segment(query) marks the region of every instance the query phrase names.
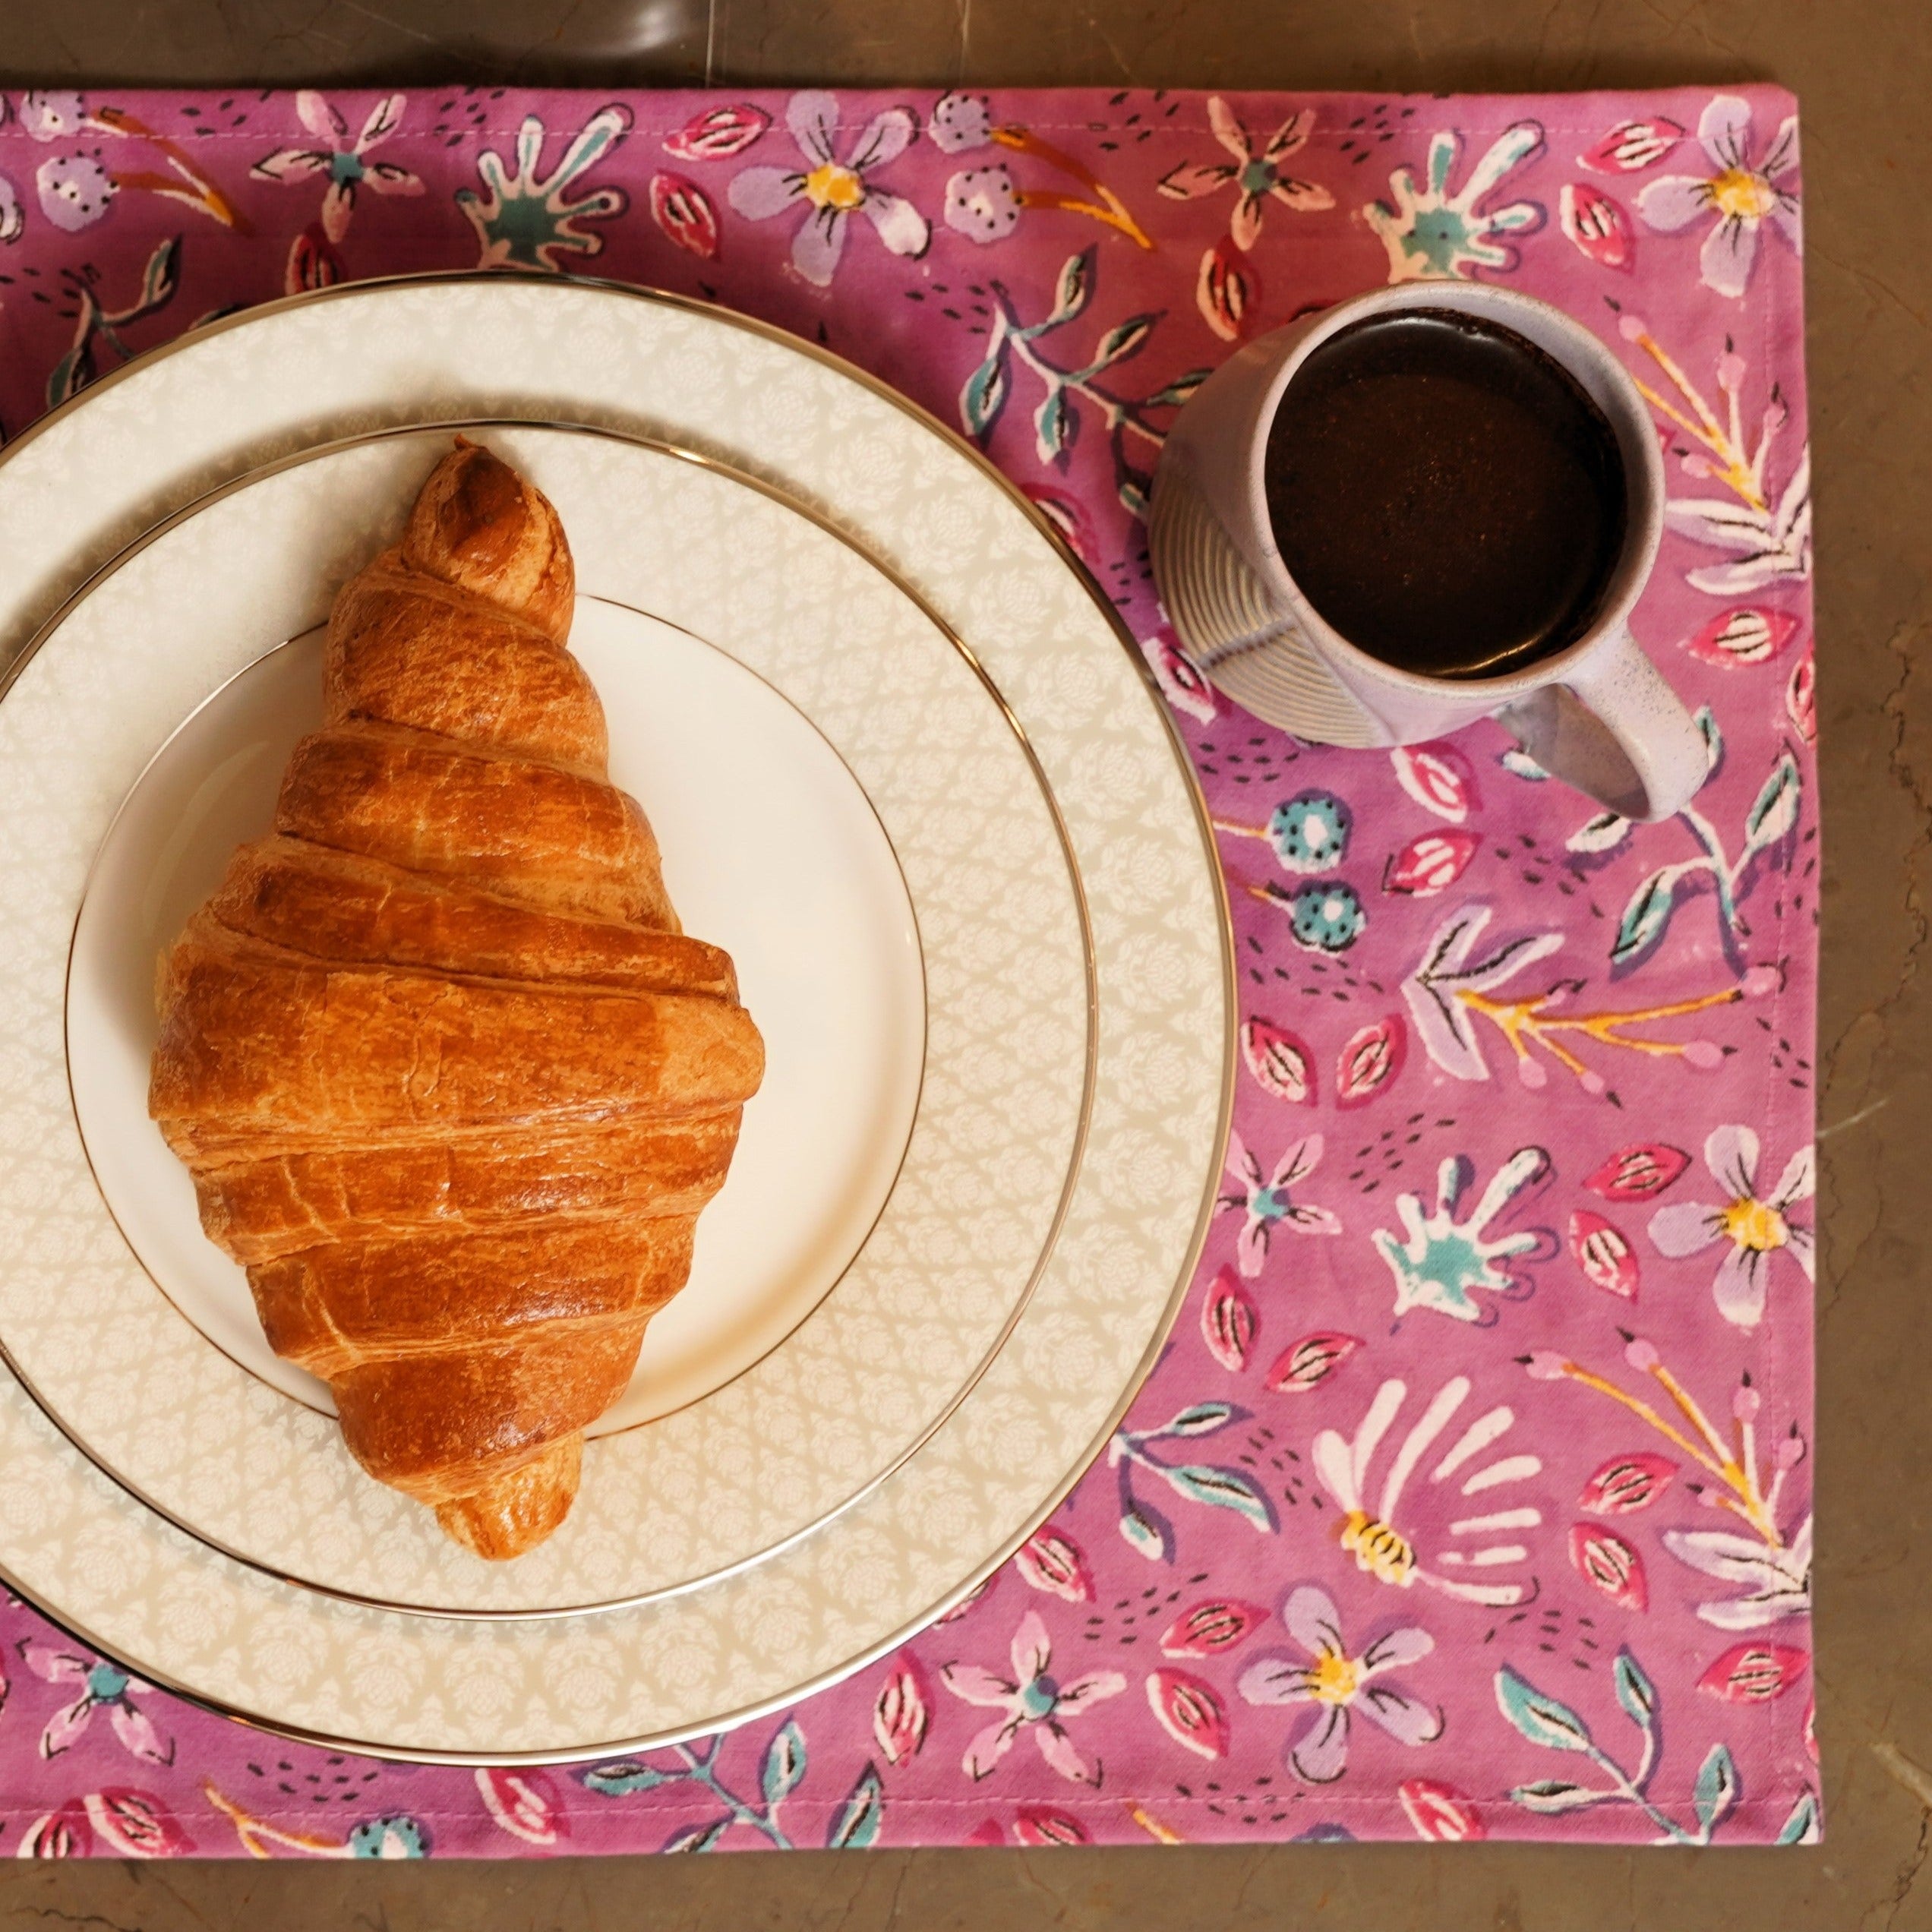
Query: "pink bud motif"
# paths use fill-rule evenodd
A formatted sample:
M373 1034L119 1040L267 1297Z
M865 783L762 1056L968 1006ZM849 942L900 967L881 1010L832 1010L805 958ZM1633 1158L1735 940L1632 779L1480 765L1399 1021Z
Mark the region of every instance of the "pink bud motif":
M1580 184L1564 184L1559 196L1559 219L1561 231L1586 258L1604 267L1628 273L1634 265L1637 237L1627 213L1617 200L1602 191Z
M1615 1201L1644 1200L1662 1192L1680 1177L1689 1165L1690 1157L1682 1151L1662 1143L1634 1144L1619 1151L1583 1182L1585 1186L1602 1198Z
M1801 1649L1764 1643L1745 1643L1727 1651L1713 1662L1699 1680L1698 1689L1731 1702L1766 1703L1784 1694L1800 1681L1811 1663L1809 1653Z
M1249 1019L1242 1028L1241 1037L1244 1058L1249 1071L1263 1089L1279 1099L1297 1104L1312 1102L1316 1097L1316 1080L1313 1062L1307 1047L1294 1035L1258 1017Z
M1389 859L1384 873L1384 889L1390 893L1424 897L1440 894L1457 882L1479 848L1479 838L1473 832L1457 829L1421 834Z
M1179 1671L1163 1669L1151 1673L1144 1681L1148 1704L1161 1725L1176 1742L1204 1758L1215 1759L1226 1755L1230 1731L1226 1709L1216 1692L1203 1681Z
M909 1762L917 1754L925 1739L930 1722L928 1692L923 1671L914 1656L903 1653L879 1692L873 1710L873 1735L889 1763L896 1766Z
M1325 1331L1305 1335L1290 1346L1269 1369L1264 1385L1273 1392L1292 1394L1309 1394L1324 1383L1362 1344L1359 1337Z
M541 1770L485 1766L476 1769L475 1777L478 1792L493 1821L503 1830L528 1843L547 1846L568 1832L568 1825L551 1779Z
M1579 1209L1571 1214L1567 1227L1567 1249L1583 1274L1596 1286L1622 1299L1635 1300L1640 1283L1640 1265L1637 1255L1629 1239L1608 1220L1588 1210Z
M1261 299L1260 279L1250 257L1235 245L1230 237L1223 237L1201 257L1197 281L1197 305L1202 317L1215 334L1226 342L1237 339Z
M192 1842L160 1800L150 1795L131 1789L112 1788L86 1795L81 1801L87 1820L109 1855L121 1858L150 1858L183 1856L195 1849Z
M1474 1803L1454 1788L1435 1780L1417 1779L1402 1782L1397 1793L1406 1814L1419 1836L1425 1840L1451 1842L1476 1841L1487 1838L1486 1828Z
M1677 1465L1663 1456L1648 1452L1635 1452L1614 1457L1600 1466L1583 1485L1578 1505L1589 1513L1602 1515L1625 1514L1643 1509L1657 1500L1676 1474Z
M1719 614L1685 640L1684 649L1700 660L1727 668L1743 668L1766 662L1782 652L1797 633L1799 620L1788 613L1756 607L1738 607Z
M1233 1269L1224 1267L1216 1274L1202 1308L1201 1325L1203 1337L1211 1353L1225 1368L1236 1372L1243 1367L1260 1324L1259 1311L1254 1298Z
M25 1828L14 1854L21 1858L57 1859L87 1858L93 1854L93 1834L84 1804L73 1801L55 1811L43 1816Z
M1577 1524L1570 1531L1569 1552L1571 1562L1580 1574L1611 1599L1639 1613L1647 1608L1647 1583L1643 1564L1637 1551L1621 1536L1599 1526Z
M1363 1105L1397 1076L1405 1059L1407 1035L1403 1021L1393 1015L1359 1029L1345 1043L1337 1059L1336 1103L1344 1109Z
M1397 747L1391 755L1397 779L1407 794L1434 814L1452 823L1461 824L1480 803L1473 770L1464 754L1453 745L1441 740Z
M1088 1843L1089 1834L1077 1818L1046 1807L1021 1807L1017 1813L1013 1828L1015 1839L1023 1846L1042 1848ZM1001 1842L996 1837L990 1842Z
M1231 1650L1242 1643L1267 1616L1265 1609L1233 1599L1217 1599L1199 1603L1182 1612L1161 1635L1159 1642L1163 1655L1171 1657L1207 1657Z
M697 115L679 130L666 137L662 144L666 152L685 159L718 160L737 154L757 140L770 125L770 115L750 103L714 107Z
M648 196L653 219L665 236L682 249L702 259L715 259L719 253L720 229L715 207L703 190L687 177L671 173L658 173L651 178Z
M1077 1543L1064 1533L1049 1526L1032 1534L1015 1555L1015 1565L1025 1580L1034 1588L1076 1603L1091 1601L1094 1595L1092 1579L1084 1555Z
M1602 173L1633 173L1648 169L1667 156L1685 135L1684 128L1665 117L1656 116L1619 122L1578 159L1581 166Z
M1807 743L1815 742L1817 731L1815 709L1815 665L1813 655L1808 652L1794 666L1786 690L1786 709L1795 728Z

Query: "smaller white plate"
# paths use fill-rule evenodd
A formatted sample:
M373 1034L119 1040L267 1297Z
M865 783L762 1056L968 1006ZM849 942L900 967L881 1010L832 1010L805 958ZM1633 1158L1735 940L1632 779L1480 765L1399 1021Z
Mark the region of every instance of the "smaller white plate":
M588 1433L605 1436L680 1409L734 1379L795 1329L846 1269L885 1203L913 1125L924 1056L925 1002L917 922L889 841L855 778L819 733L772 687L702 641L649 616L589 597L579 604L570 642L601 696L611 729L613 779L640 800L659 839L668 889L686 930L729 951L767 1046L766 1077L744 1122L727 1183L701 1218L689 1284L651 1324L630 1389ZM77 923L66 1007L69 1075L82 1136L101 1192L134 1251L169 1301L218 1349L261 1381L323 1413L335 1413L328 1385L272 1353L260 1327L245 1274L202 1233L189 1176L147 1116L144 1096L157 1028L153 993L156 959L217 883L235 848L267 829L290 751L322 721L320 630L273 650L221 688L170 737L131 793L105 840Z
M914 597L835 532L743 478L658 446L592 431L470 423L555 502L576 553L582 620L573 634L606 704L616 778L636 791L656 825L671 888L690 930L731 949L770 1059L729 1180L701 1220L695 1272L610 1428L589 1443L578 1501L557 1534L512 1564L488 1564L444 1537L430 1514L357 1469L315 1389L267 1353L242 1275L200 1235L188 1181L145 1116L153 961L241 838L266 832L286 750L319 714L318 625L339 583L388 541L456 426L360 437L267 469L172 518L88 586L51 630L0 712L0 724L37 714L45 772L14 769L59 829L42 851L72 882L58 1037L68 1120L27 1144L63 1167L77 1220L45 1255L62 1288L45 1293L33 1263L0 1273L0 1349L50 1416L115 1482L213 1550L329 1596L439 1617L556 1617L653 1600L764 1562L874 1488L941 1425L1002 1348L1053 1248L1076 1173L1088 1100L1091 964L1078 886L1051 802L1012 719L973 662Z

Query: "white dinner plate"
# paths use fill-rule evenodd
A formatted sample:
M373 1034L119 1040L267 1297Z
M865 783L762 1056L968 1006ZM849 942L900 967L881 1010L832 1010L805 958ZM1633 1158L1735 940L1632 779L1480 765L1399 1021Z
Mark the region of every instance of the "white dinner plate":
M400 1754L473 1759L588 1755L737 1722L857 1666L960 1596L1028 1533L1106 1438L1172 1321L1212 1203L1233 1056L1225 912L1197 795L1163 713L1098 596L983 462L870 380L769 330L689 304L585 284L450 276L332 290L189 336L52 416L0 459L0 540L24 565L0 596L8 648L46 632L0 706L0 875L12 914L0 940L0 1338L47 1406L0 1393L0 1558L18 1588L149 1677L276 1728ZM150 942L205 868L292 712L305 633L434 459L428 438L371 431L480 417L585 425L491 433L557 499L594 603L585 641L620 746L618 773L661 820L673 890L731 822L722 775L623 743L621 718L698 679L740 689L738 731L759 708L801 772L822 745L846 770L778 831L810 821L838 846L849 901L824 937L821 969L858 946L879 972L876 1032L848 1089L848 1210L790 1251L736 1237L728 1183L687 1335L633 1391L639 1419L595 1445L577 1513L596 1529L600 1492L697 1526L709 1541L650 1573L621 1539L557 1537L559 1579L517 1564L454 1577L396 1502L354 1473L326 1419L252 1362L234 1293L171 1280L165 1170L142 1164L128 1076L144 1057L125 952ZM925 1061L909 1138L902 1125L912 987L882 939L908 905L923 963ZM756 870L732 860L706 905L740 959L755 1016L759 937L724 907ZM733 1295L766 1309L776 1346L747 1365L721 1346ZM817 1410L797 1387L774 1441L750 1391L829 1375L844 1393ZM851 794L857 790L903 879L899 907ZM203 805L170 851L156 831L187 788ZM702 452L769 487L641 447L639 437ZM1002 1151L983 1139L1002 1051ZM949 1198L948 1160L975 1171L964 1201ZM147 873L147 906L104 886ZM194 1387L142 1413L132 1394ZM467 1622L376 1604L497 1615ZM117 548L167 524L95 583ZM936 788L930 756L961 769Z

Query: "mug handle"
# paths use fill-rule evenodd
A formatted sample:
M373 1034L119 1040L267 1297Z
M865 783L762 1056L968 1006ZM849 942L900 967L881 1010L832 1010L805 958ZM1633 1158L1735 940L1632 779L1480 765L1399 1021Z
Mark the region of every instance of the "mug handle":
M1669 818L1686 805L1707 776L1709 760L1703 735L1678 697L1624 626L1574 669L1564 683L1545 685L1495 714L1542 769L1622 816L1639 822Z

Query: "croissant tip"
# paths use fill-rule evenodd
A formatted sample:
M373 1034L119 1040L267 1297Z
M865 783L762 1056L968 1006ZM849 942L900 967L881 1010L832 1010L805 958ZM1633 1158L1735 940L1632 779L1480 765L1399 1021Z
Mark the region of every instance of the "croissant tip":
M466 1495L454 1498L435 1507L438 1524L452 1539L488 1561L504 1561L520 1556L544 1542L559 1528L571 1509L580 1480L583 1438L575 1432L548 1445L538 1457Z

